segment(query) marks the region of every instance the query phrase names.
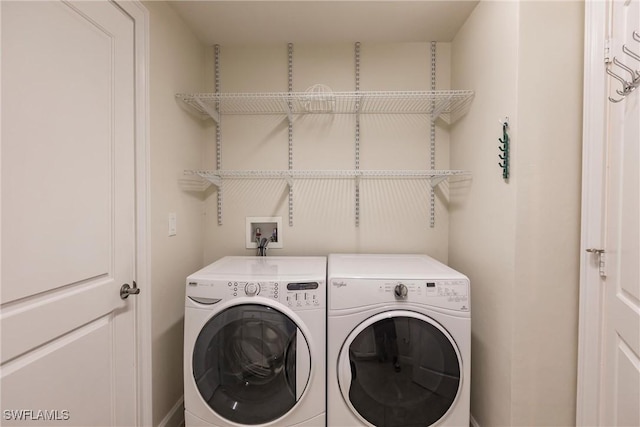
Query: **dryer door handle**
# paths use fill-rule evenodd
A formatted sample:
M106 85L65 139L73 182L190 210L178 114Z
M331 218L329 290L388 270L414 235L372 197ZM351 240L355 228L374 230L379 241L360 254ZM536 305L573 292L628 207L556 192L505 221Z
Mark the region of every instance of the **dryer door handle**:
M357 374L356 368L354 364L352 364L350 359L348 355L348 351L343 350L340 354L338 360L338 384L341 391L344 397L347 402L349 401L349 391L351 384L352 380L356 378Z

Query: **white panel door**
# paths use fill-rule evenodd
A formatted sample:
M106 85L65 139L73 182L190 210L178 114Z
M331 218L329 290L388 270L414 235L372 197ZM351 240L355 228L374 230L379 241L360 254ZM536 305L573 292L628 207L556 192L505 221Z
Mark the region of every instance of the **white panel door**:
M640 426L640 216L640 91L636 90L619 103L609 103L609 119L607 145L608 153L607 178L606 183L607 201L605 219L607 276L603 284L605 291L603 368L601 425L612 426ZM622 51L623 44L635 52L640 52L640 43L633 39L634 31L640 33L640 0L623 1L615 0L612 4L612 51L617 60L636 70L640 70L640 63ZM632 75L614 64L611 69L625 79L631 80ZM612 80L612 98L621 98L614 91L621 88L617 81Z
M1 1L2 104L2 190L1 329L1 404L3 425L136 425L136 393L134 312L135 298L120 299L119 288L135 278L134 95L134 22L113 2Z

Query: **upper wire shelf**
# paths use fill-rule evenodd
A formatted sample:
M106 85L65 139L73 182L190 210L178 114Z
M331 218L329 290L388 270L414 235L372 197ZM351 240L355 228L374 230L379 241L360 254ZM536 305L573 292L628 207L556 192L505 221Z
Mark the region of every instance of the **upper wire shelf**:
M294 115L308 114L428 114L434 120L440 117L448 124L453 123L465 113L473 98L475 92L468 90L442 90L438 91L368 91L346 92L285 92L263 93L213 93L177 94L176 97L188 105L205 118L211 117L218 123L221 115L243 115L278 114L287 115L290 121Z

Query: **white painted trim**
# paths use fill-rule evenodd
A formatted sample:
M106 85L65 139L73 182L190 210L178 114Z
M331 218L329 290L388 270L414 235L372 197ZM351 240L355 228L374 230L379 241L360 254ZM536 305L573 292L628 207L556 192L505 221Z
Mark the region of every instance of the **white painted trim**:
M480 427L479 423L476 420L473 416L474 415L470 414L470 426L473 427Z
M132 17L134 24L135 47L136 57L136 73L135 77L136 99L135 111L136 117L136 153L136 227L137 231L136 268L136 283L142 290L135 300L137 343L136 355L137 389L137 402L136 413L138 426L152 426L152 374L151 357L152 353L151 330L151 294L150 271L149 192L149 93L148 86L149 64L149 19L147 10L139 0L115 0L119 7Z
M0 188L2 188L2 178L1 180L2 172L2 142L1 131L0 133ZM0 197L0 236L2 236L2 197ZM0 5L0 46L2 42L2 8ZM2 106L0 102L0 131L2 128ZM0 54L0 82L2 81L2 59ZM2 276L2 262L0 262L0 279ZM0 100L2 99L2 86L0 83ZM0 261L2 258L2 246L0 243ZM0 287L0 295L1 293L1 285ZM0 286L1 284L1 278L0 280Z
M153 426L152 397L152 377L151 302L150 259L151 254L150 243L150 184L149 107L149 12L139 0L116 0L118 6L134 20L135 54L135 116L136 132L135 141L136 217L136 267L135 280L141 291L135 298L137 346L136 351L137 395L136 413L138 426Z
M166 416L162 419L158 426L159 427L178 427L184 424L184 398L182 395L180 398L169 411Z
M576 426L598 425L600 413L600 394L601 330L603 310L603 288L595 255L586 252L587 248L604 248L603 209L605 198L604 185L605 179L607 84L604 60L604 54L607 25L607 1L586 1L585 6L585 48L583 134L582 194L581 251L579 317L579 332L576 421Z

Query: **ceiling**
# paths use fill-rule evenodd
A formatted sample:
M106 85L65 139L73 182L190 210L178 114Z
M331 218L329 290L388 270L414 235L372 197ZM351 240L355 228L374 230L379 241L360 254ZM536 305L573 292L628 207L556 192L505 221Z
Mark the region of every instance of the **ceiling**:
M451 41L477 4L479 0L379 1L356 0L352 1L331 0L319 1L310 0L292 1L246 1L242 0L224 1L206 1L177 0L169 2L174 9L193 30L204 44L239 45L245 44L302 43L383 42L402 42Z

